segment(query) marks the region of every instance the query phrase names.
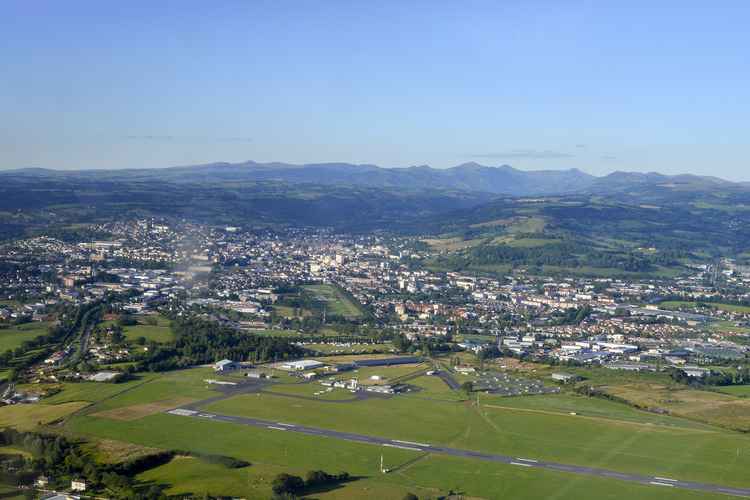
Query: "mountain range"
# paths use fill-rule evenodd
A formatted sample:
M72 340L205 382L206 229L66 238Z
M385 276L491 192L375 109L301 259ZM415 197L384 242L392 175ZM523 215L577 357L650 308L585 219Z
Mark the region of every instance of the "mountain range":
M669 176L656 173L617 172L601 177L590 175L577 169L524 171L507 165L486 166L471 162L445 169L417 166L402 168L384 168L369 164L319 163L301 165L275 162L265 163L249 161L241 163L215 163L199 165L149 169L93 170L57 170L33 168L1 171L0 176L86 182L145 182L192 183L204 185L257 182L278 182L290 184L313 184L327 186L383 188L409 191L442 190L484 193L493 195L522 196L557 195L579 193L628 196L657 195L661 192L684 193L719 190L732 191L750 191L748 184L736 183L713 177L690 175Z
M249 162L235 164L225 163L146 169L98 170L58 170L35 168L0 171L0 240L43 232L53 228L78 228L82 224L104 222L123 217L173 217L210 223L262 227L282 225L331 227L347 231L366 232L375 230L439 234L451 231L468 238L494 231L508 220L520 220L533 214L550 231L596 240L593 231L600 230L609 237L616 226L621 234L636 226L645 245L664 229L663 220L681 233L699 234L704 226L720 230L711 242L731 242L740 231L744 243L750 203L750 185L711 177L620 172L598 177L576 169L564 170L521 171L506 165L493 167L469 163L445 169L427 167L385 168L367 164L321 163L303 165ZM678 236L671 236L671 247Z

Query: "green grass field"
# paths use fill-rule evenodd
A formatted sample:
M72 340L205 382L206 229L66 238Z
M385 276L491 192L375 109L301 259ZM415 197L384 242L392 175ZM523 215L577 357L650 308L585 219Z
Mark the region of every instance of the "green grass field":
M24 500L27 498L25 493L27 493L22 490L18 490L14 485L8 485L0 484L0 498L7 500Z
M260 330L253 330L248 333L261 336L280 337L303 338L303 335L297 331L293 330L267 329Z
M180 458L138 476L140 480L166 485L170 494L219 494L268 499L270 480L281 470L302 475L308 470L346 471L361 478L334 490L314 493L316 498L400 498L409 490L423 497L445 494L452 489L469 496L485 498L551 498L566 499L631 498L722 498L581 476L568 475L438 455L423 456L419 453L317 437L168 415L159 402L208 398L217 393L202 380L215 377L209 367L151 375L123 384L65 384L63 392L48 400L44 410L55 409L64 417L87 403L62 403L66 401L94 401L90 408L69 417L64 429L68 434L99 440L123 441L152 449L180 449L200 453L232 456L252 462L246 469L229 469L194 458ZM738 486L750 486L747 473L750 439L744 435L670 417L643 413L619 403L564 394L513 398L481 397L482 405L450 399L455 396L438 377L422 376L408 382L423 388L421 392L392 398L336 403L268 394L237 396L208 406L214 411L436 444L576 464ZM302 395L318 391L318 384L274 384L267 389ZM0 423L13 426L37 417L26 415L2 420L3 411L9 408L0 408ZM393 472L386 475L378 473L380 454ZM18 408L43 408L40 404ZM573 408L579 416L567 414Z
M357 399L350 391L340 388L336 388L331 391L327 391L327 388L316 381L317 382L290 384L274 384L268 387L266 390L273 393L313 398L323 400L344 401Z
M10 326L6 328L0 328L0 352L10 349L14 349L21 346L24 341L31 340L35 338L48 333L50 322L33 322L19 325Z
M705 303L710 307L716 308L716 309L729 312L741 313L745 314L750 313L750 307L732 304L718 303ZM664 301L659 304L661 308L670 309L676 309L682 307L686 307L690 308L698 305L698 302L684 301Z
M716 321L711 324L709 328L712 330L719 332L742 334L750 334L750 328L741 326L736 326L735 322L729 321Z
M469 497L529 499L552 498L559 500L640 498L646 500L719 499L723 496L652 487L596 478L535 470L487 462L433 455L424 455L415 452L269 430L160 414L147 417L139 421L118 422L92 417L74 417L68 426L68 431L76 435L92 438L111 438L117 436L138 444L165 449L180 449L203 453L227 455L247 460L253 464L246 468L230 470L195 459L179 459L140 475L139 479L169 486L169 494L191 493L199 496L206 492L257 499L267 499L270 480L280 471L302 475L310 469L322 469L332 472L345 471L360 478L340 488L315 494L316 498L331 499L366 498L370 499L401 498L407 492L413 492L422 497L436 496L454 489ZM387 468L394 470L385 476L379 470L381 454Z
M159 343L164 343L172 341L175 337L168 319L161 316L156 316L157 322L155 325L146 323L146 318L139 318L137 325L123 327L124 335L128 341L132 342L143 336L147 341L151 341ZM153 315L148 318L154 318Z
M503 397L480 394L480 399L484 405L520 410L526 410L532 413L542 413L571 418L571 413L577 413L574 418L599 420L604 419L629 423L638 423L650 426L672 427L692 429L716 430L708 425L688 420L645 412L617 402L565 393L537 396Z
M458 401L467 398L462 392L453 390L440 378L436 376L430 376L424 375L408 381L408 384L417 387L419 390L406 395L406 397L442 399L453 401Z
M79 410L85 406L85 403L71 402L60 404L20 404L0 407L0 428L9 427L13 427L19 430L34 430L41 426L65 417Z
M365 354L373 352L389 352L395 349L391 343L373 344L363 344L343 345L325 344L315 343L304 345L304 348L314 352L328 355L337 354L341 354L345 355L350 354Z
M207 408L214 412L254 417L353 432L361 432L390 438L447 445L463 448L648 474L738 485L749 485L750 480L744 472L750 461L750 437L718 429L663 426L607 417L611 410L603 409L599 419L576 418L569 415L541 413L482 405L478 408L466 402L450 402L401 397L384 400L368 400L335 405L314 401L301 401L264 394L260 396L239 396L212 404ZM727 462L727 456L736 458Z
M742 397L750 397L750 385L737 385L733 386L720 387L719 391L723 393L728 394L735 396Z
M362 316L362 312L360 306L356 304L345 295L336 286L324 284L318 285L309 285L303 286L303 289L310 293L318 299L326 303L328 313L331 314L354 318L358 318Z

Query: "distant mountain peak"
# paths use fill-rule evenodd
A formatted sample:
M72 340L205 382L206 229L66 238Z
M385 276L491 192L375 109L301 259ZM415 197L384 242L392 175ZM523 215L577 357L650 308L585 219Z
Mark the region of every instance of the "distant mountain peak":
M602 194L640 196L646 193L653 196L668 190L690 193L720 189L747 189L747 184L734 183L713 177L705 177L688 174L673 176L656 173L616 171L599 178L575 168L552 170L520 170L508 165L488 166L472 161L448 168L434 168L427 165L393 168L385 168L370 164L355 164L340 162L328 162L301 164L274 162L261 163L249 160L241 163L217 162L198 165L153 169L104 170L80 170L76 171L29 168L12 171L0 171L0 175L45 179L78 179L89 182L104 180L111 182L125 181L187 183L206 185L228 182L244 183L269 182L292 184L308 184L426 191L431 190L448 190L508 196L522 196L579 194Z

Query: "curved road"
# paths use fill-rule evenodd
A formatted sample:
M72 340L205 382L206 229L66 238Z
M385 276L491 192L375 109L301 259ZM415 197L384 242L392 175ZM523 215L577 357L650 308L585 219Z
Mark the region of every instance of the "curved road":
M364 435L263 420L246 417L223 415L184 407L170 410L166 413L193 418L206 419L264 428L274 431L294 432L303 434L328 437L350 441L429 453L439 453L458 457L478 459L502 463L527 468L535 468L615 479L666 488L677 488L745 497L750 497L750 488L741 488L725 487L718 485L685 481L662 477L638 475L582 466L562 464L526 458L484 453L470 450L458 449ZM195 404L190 407L196 408Z

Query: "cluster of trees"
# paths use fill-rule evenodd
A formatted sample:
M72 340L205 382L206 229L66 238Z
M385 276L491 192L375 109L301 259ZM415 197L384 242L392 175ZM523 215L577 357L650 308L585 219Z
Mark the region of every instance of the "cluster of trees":
M166 462L171 456L153 456L136 462L114 465L107 465L98 463L76 445L63 437L21 432L11 429L5 429L0 434L0 444L21 448L31 453L33 458L17 457L13 459L13 469L5 468L0 479L5 484L31 485L39 475L47 476L52 488L66 488L72 478L84 478L92 490L105 490L109 496L116 498L155 500L166 498L159 487L154 486L142 491L138 489L132 477L140 471Z
M578 261L574 253L580 250L577 245L567 242L558 242L535 247L514 247L507 245L481 245L470 250L467 255L469 264L488 265L496 264L529 265L578 266Z
M240 332L232 328L221 325L216 322L196 317L176 318L173 322L173 327L178 339L171 343L155 346L138 365L138 371L163 371L210 363L223 358L239 361L246 360L256 362L279 361L299 357L304 354L304 350L283 338L260 336Z
M677 368L670 368L669 372L671 379L678 383L693 386L719 386L742 385L746 384L750 382L750 369L746 366L738 369L735 373L719 371L711 371L706 373L700 377L692 377L687 375L684 370Z
M586 306L578 308L570 308L560 315L555 318L552 323L554 325L578 325L592 314L593 310L590 306Z
M348 481L352 478L346 471L338 474L330 474L321 470L308 471L305 479L298 476L283 473L276 476L272 482L272 491L278 497L285 498L293 498L308 489L331 486Z
M45 358L54 351L55 346L61 344L81 328L85 329L98 322L102 311L100 303L83 304L77 307L71 306L64 306L58 313L59 322L54 326L50 327L47 334L23 342L21 346L12 351L8 350L0 355L0 366L10 366L12 369L9 375L10 380L16 380L20 373L24 370ZM27 355L33 351L34 355Z
M589 246L568 240L551 239L549 243L539 246L527 247L492 244L485 244L477 246L464 253L441 257L438 262L451 268L464 269L474 266L482 266L504 264L515 266L530 266L534 267L551 266L575 268L587 266L618 269L623 271L645 273L655 270L657 266L669 266L679 264L678 258L685 252L675 251L662 251L651 254L634 252L609 251L593 249Z
M395 349L402 353L415 353L420 352L426 356L430 356L434 353L442 353L460 350L451 342L451 336L439 337L419 338L414 340L410 340L403 334L398 334L393 337L392 342Z

